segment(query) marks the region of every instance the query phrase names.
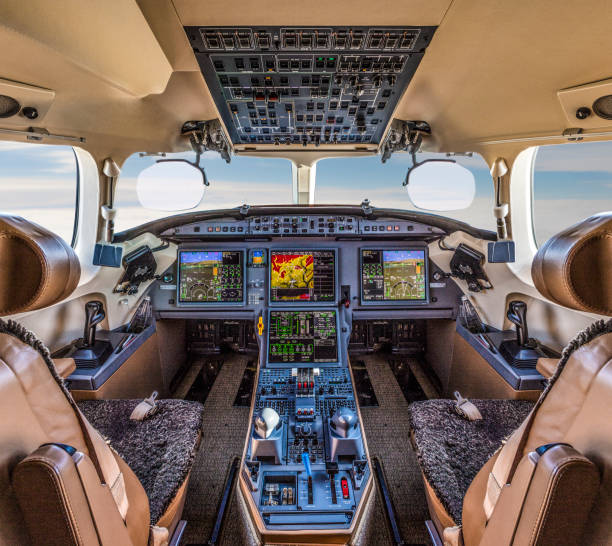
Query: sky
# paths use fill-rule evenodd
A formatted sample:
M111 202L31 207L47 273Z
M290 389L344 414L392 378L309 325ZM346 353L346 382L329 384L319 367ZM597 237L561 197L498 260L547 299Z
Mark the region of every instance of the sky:
M543 147L538 152L534 177L534 223L536 238L539 244L558 231L594 213L612 209L612 142L598 143L574 143ZM0 142L0 211L21 215L58 233L70 243L74 221L76 167L71 147ZM333 158L319 161L316 166L317 179L315 193L315 203L358 204L368 198L374 206L415 210L402 183L412 158L406 153L395 155L383 165L378 156L358 158ZM229 165L212 152L206 152L202 160L210 183L201 202L194 210L230 208L244 204L287 204L292 202L291 165L288 160L277 158L234 157ZM118 231L158 218L168 216L167 212L146 210L139 204L136 189L137 174L155 162L157 158L135 155L126 160L117 186L116 203L118 210L116 225ZM486 163L480 156L456 158L458 162L473 172L476 183L475 199L471 206L463 210L438 213L467 222L478 227L494 229L495 223L491 209L493 202L493 186ZM430 158L433 154L418 154L418 160ZM193 154L186 153L173 155L193 159Z

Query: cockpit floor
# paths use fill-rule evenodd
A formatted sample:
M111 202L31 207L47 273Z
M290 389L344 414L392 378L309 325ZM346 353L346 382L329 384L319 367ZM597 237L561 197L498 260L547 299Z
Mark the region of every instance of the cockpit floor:
M371 457L376 457L382 462L403 541L407 544L429 544L429 539L424 522L429 518L421 474L416 457L410 443L410 425L407 401L389 363L389 356L383 353L377 353L372 355L364 355L359 357L365 364L379 403L379 407L361 407L361 413ZM393 359L399 359L394 354Z
M183 517L188 523L183 540L183 544L206 544L210 537L217 514L217 510L222 494L228 469L234 457L241 457L248 425L250 407L235 407L233 403L246 366L250 359L243 355L228 353L223 356L223 363L204 404L204 412L202 430L202 441L192 470Z

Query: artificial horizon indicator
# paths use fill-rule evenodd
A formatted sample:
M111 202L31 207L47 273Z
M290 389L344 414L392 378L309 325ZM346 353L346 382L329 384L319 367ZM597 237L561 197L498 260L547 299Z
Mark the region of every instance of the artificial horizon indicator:
M182 303L237 303L244 301L244 275L243 252L226 250L181 250L178 257L179 269L178 300Z

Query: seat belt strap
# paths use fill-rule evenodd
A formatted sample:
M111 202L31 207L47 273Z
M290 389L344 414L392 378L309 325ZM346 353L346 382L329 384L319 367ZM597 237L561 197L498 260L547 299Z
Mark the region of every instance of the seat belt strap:
M489 475L485 495L483 502L483 506L487 521L490 519L503 487L511 482L518 463L522 458L522 452L528 436L534 416L535 407L519 428L515 431L498 451L498 456Z
M156 400L158 396L158 391L153 391L150 397L146 398L137 405L132 412L130 416L130 420L142 421L149 417L153 415L157 412L159 408L156 403Z

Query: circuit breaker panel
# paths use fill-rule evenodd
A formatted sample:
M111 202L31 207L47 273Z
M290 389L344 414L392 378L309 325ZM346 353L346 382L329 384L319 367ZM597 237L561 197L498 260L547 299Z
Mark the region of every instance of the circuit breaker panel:
M239 28L185 27L186 32L206 81L234 144L296 144L379 143L398 101L412 78L434 34L435 27L328 27L307 28L287 27L251 27Z

